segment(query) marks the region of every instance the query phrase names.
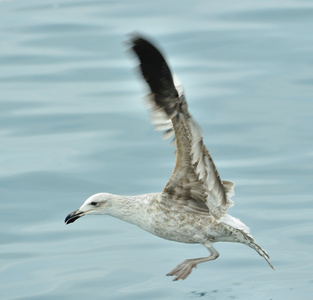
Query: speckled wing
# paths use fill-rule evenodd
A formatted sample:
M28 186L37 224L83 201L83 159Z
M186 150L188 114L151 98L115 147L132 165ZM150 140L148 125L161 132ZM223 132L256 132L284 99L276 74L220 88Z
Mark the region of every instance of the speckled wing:
M171 72L165 60L162 55L152 44L142 37L134 37L132 40L132 48L140 60L140 66L141 72L150 89L151 93L149 96L153 115L152 122L156 125L156 129L165 131L165 137L169 138L174 132L177 150L176 153L176 162L174 170L170 179L164 189L163 193L170 199L176 202L187 210L204 213L209 213L217 219L220 219L233 204L229 197L233 194L234 183L227 181L222 181L217 171L213 161L207 149L203 143L203 139L199 128L192 118L188 111L187 103L185 97L181 84L174 82Z

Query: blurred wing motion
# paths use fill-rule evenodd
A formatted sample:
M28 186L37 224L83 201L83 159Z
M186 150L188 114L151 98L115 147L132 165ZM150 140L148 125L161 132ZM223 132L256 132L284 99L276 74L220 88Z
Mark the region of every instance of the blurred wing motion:
M217 219L220 219L233 204L230 198L233 194L234 183L221 180L213 161L207 149L203 143L203 138L199 128L189 113L184 93L180 83L174 84L173 78L170 70L165 60L160 52L149 42L141 37L134 37L132 40L132 48L140 60L140 66L141 72L151 91L149 98L152 108L152 121L158 130L164 131L165 138L169 138L175 134L176 148L177 146L175 167L171 177L163 191L164 196L169 196L170 201L175 201L185 209L189 211L194 211L198 213L209 213Z

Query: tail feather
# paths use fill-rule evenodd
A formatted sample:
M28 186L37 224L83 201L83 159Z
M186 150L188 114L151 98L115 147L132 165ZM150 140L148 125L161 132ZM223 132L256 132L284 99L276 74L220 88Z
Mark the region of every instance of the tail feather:
M263 257L272 269L275 270L273 266L270 261L270 257L265 250L260 247L259 245L254 242L254 240L250 242L252 243L248 245L253 249L262 257Z
M233 241L239 242L244 244L255 250L261 257L263 257L272 269L275 270L273 266L270 261L270 258L266 251L259 246L255 241L253 237L250 232L249 228L238 219L231 216L232 215L225 214L219 221L225 225L223 226L227 226L232 234L224 239L224 241L230 241L235 242ZM231 186L231 183L229 183L229 186ZM234 241L234 236L235 236L235 240Z

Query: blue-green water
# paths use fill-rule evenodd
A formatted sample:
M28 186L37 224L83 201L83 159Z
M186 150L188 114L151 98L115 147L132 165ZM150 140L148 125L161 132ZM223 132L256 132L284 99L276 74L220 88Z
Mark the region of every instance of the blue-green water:
M313 3L309 1L203 1L89 1L85 0L35 1L0 1L0 223L0 298L8 300L27 299L212 299L312 299L313 287L312 186L313 130ZM206 249L199 245L185 245L159 239L133 226L110 217L95 216L85 217L68 226L63 223L65 216L78 207L89 195L103 191L120 194L135 194L160 191L169 177L174 164L173 150L153 130L142 100L146 92L134 69L136 62L127 51L127 33L141 32L153 38L165 52L171 65L184 84L191 112L201 127L208 147L223 179L236 182L235 206L228 211L249 225L258 243L268 251L276 268L275 272L252 250L243 245L223 243L215 245L221 256L216 261L200 265L186 281L174 282L164 275L185 259L207 255Z

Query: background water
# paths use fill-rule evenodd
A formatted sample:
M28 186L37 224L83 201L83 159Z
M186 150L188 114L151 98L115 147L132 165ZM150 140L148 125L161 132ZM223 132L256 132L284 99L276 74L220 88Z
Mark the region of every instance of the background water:
M313 2L304 0L248 1L158 1L14 0L0 2L0 194L0 299L7 299L232 299L312 299L313 285L312 190L313 68ZM173 151L151 127L142 99L147 91L134 70L136 62L127 51L127 33L140 32L156 40L185 86L191 112L202 128L205 139L222 177L236 183L235 205L229 212L249 225L257 242L270 253L276 272L272 271L254 251L244 245L223 243L215 244L220 254L220 259L199 266L186 281L174 282L164 275L184 259L207 255L206 249L199 245L187 245L161 240L133 226L110 217L96 216L86 217L67 227L63 222L66 215L80 206L89 195L103 191L120 194L136 194L161 191L170 175L174 164Z

